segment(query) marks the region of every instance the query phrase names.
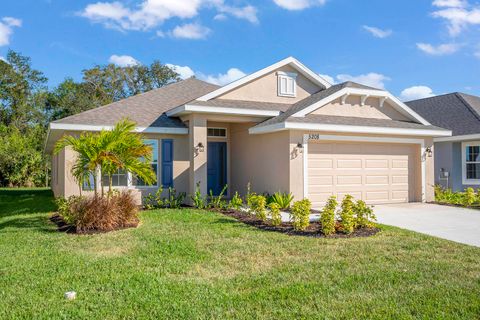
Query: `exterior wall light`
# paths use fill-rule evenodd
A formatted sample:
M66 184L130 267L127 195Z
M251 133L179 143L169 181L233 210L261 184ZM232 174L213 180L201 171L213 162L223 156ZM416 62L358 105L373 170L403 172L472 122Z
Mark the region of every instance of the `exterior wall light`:
M194 151L195 149L195 154L197 154L201 152L204 152L204 148L205 149L203 144L204 143L200 142L196 145L198 146L195 146Z
M303 144L299 142L299 144L298 142L296 148L299 153L302 153L303 152L303 148L304 148Z
M427 147L425 150L425 152L426 156L431 157L433 156L432 148L431 147Z

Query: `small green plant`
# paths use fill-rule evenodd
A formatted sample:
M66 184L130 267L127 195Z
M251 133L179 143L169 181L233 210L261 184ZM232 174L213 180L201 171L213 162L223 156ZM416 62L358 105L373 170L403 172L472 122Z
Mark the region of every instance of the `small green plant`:
M368 206L364 201L360 200L358 200L354 206L353 208L355 216L355 225L357 228L361 228L365 227L369 228L374 226L374 221L376 221L376 218L373 212L373 211L372 207Z
M249 213L253 213L252 204L253 204L252 201L256 197L256 193L252 192L251 191L251 185L249 182L247 185L247 192L245 198L246 203L249 211Z
M161 208L165 207L164 199L162 197L163 190L163 186L160 186L155 193L150 193L146 196L144 198L144 208L148 210L156 209L157 208Z
M227 207L227 203L224 199L224 194L226 191L229 185L225 185L218 196L214 196L212 190L210 190L209 202L208 207L213 209L220 210L224 209Z
M168 192L168 196L164 201L163 199L164 205L165 207L169 208L176 209L180 208L184 201L187 193L183 192L177 193L176 189L169 187Z
M311 203L309 199L305 198L304 200L294 202L294 203L291 209L291 217L294 230L299 231L303 231L308 227L310 223Z
M341 219L340 226L343 233L349 234L353 232L355 224L354 213L354 209L353 211L354 206L353 197L350 195L346 195L342 201L341 205L340 218Z
M280 210L280 206L276 203L270 203L268 206L270 210L271 224L274 226L279 226L282 222Z
M271 197L271 203L275 203L279 205L280 209L284 209L284 210L289 208L294 198L294 196L290 193L275 192Z
M335 196L331 196L328 200L326 204L321 213L320 219L321 225L321 227L323 234L327 236L332 234L336 232L335 225L335 217L336 209L338 205L338 201L337 201Z
M466 189L465 192L463 199L463 203L461 203L465 206L472 206L476 199L476 195L474 189L470 187Z
M75 224L78 218L79 213L76 209L79 205L86 197L73 195L67 198L60 197L55 199L55 204L56 202L58 212L62 217L64 221L68 224Z
M195 192L193 196L191 196L192 201L194 206L195 207L199 209L203 209L207 208L208 204L207 198L206 196L202 196L202 194L200 190L200 182L197 182Z
M236 191L234 195L230 201L228 205L228 208L231 209L238 210L242 207L243 203L243 201L241 197L240 196L237 191Z
M251 208L256 217L257 217L263 221L267 221L266 201L266 197L261 195L255 195L251 196Z

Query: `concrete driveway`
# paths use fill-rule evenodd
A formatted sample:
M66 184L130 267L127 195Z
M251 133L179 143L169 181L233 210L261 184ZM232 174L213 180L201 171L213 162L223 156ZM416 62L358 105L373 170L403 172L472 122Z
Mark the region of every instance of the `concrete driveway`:
M431 204L415 203L404 204L376 205L374 211L377 217L379 223L390 225L422 233L457 242L480 247L480 210L468 209Z

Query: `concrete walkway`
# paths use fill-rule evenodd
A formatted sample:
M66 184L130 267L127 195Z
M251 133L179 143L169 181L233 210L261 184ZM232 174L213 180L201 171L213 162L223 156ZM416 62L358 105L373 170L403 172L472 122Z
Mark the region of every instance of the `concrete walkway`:
M480 247L480 210L459 208L432 204L412 203L404 204L376 205L374 211L377 217L379 223L390 225L426 234L457 242Z

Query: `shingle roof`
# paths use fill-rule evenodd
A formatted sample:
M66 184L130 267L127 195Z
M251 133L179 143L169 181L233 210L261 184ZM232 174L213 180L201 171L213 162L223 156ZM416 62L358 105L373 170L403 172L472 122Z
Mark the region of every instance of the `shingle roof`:
M343 125L375 127L397 128L414 129L437 130L442 130L449 131L447 130L436 126L430 125L425 125L417 123L411 122L394 120L386 119L364 118L356 117L334 116L326 115L317 115L311 114L304 117L289 117L287 122L307 123L324 124Z
M228 108L239 108L260 110L279 111L283 112L287 110L292 106L291 104L275 103L264 102L250 101L239 100L217 99L206 101L201 101L195 100L189 103L189 104L193 105L204 106L223 107Z
M136 122L138 127L186 127L179 119L167 117L164 113L169 110L189 102L199 97L215 90L220 87L194 78L190 78L185 80L175 83L137 95L97 108L55 121L55 123L76 124L101 125L113 125L123 118L127 117L131 120Z
M406 103L412 109L434 125L452 130L452 135L464 135L480 133L480 97L469 95L462 93L453 93L449 94L411 101Z

